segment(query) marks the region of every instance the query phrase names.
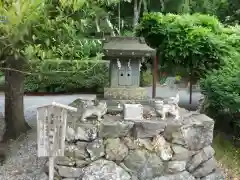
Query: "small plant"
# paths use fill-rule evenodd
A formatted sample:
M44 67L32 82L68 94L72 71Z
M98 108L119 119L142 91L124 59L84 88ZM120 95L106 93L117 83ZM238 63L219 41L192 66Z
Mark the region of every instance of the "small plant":
M150 86L152 83L152 73L149 69L146 71L142 71L141 78L141 86L144 86L142 87L146 86Z

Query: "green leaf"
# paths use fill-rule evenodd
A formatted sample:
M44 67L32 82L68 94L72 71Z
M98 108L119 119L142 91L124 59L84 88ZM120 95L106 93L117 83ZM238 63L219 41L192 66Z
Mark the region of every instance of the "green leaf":
M46 45L49 46L50 46L50 39L46 39L45 42Z

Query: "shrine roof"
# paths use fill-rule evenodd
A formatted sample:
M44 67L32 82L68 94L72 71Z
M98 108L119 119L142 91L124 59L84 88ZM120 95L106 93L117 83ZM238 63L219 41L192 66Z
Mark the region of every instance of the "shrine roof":
M103 46L104 51L104 55L107 56L113 57L126 56L130 57L133 56L154 56L156 51L150 47L146 44L143 38L133 37L127 37L120 36L116 37L109 37L106 41Z

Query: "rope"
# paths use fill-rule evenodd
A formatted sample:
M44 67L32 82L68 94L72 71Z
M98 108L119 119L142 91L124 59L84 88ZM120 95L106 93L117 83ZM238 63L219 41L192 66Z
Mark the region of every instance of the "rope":
M36 73L20 70L15 69L11 68L8 68L0 67L0 70L4 70L17 72L28 75L38 76L44 74L48 74L63 73L72 73L77 72L75 71L57 71L41 72L34 72ZM85 73L90 71L96 67L99 63L110 63L106 61L102 62L101 61L96 63L90 68L82 71L77 71L79 73ZM81 63L92 62L90 61L82 61L84 62L79 62ZM68 60L60 60L60 62L63 61L61 62L65 62ZM53 61L52 62L55 60L49 60L49 62ZM73 61L77 61L79 60L75 60Z

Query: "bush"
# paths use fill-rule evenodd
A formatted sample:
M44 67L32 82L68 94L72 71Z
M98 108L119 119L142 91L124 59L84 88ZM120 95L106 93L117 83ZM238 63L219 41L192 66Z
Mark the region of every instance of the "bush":
M87 62L83 63L81 60L75 61L61 61L56 60L54 61L43 61L36 67L35 71L40 73L40 75L27 75L25 81L25 92L76 92L77 90L81 90L92 89L92 90L104 87L108 82L108 68L105 63L95 62Z
M25 81L25 92L64 92L91 91L96 92L100 88L106 85L108 78L108 67L102 63L101 58L102 42L94 39L78 38L74 36L73 38L65 37L68 42L60 41L56 44L52 43L47 43L47 47L42 44L30 45L26 47L24 52L26 57L29 59L34 59L33 61L29 61L30 67L29 71L33 73L32 75L27 75ZM48 41L53 40L51 39L47 39Z
M210 116L216 120L216 128L222 130L227 133L233 134L236 138L240 138L240 115L239 117L240 109L240 69L239 56L236 61L228 62L228 64L219 70L208 73L208 76L200 81L201 88L203 91L204 96L205 94L206 99L204 103L205 108L205 112Z
M216 18L211 16L198 14L190 15L180 15L168 14L164 15L160 13L150 13L144 15L142 20L135 33L139 36L143 36L148 44L152 47L158 49L161 55L161 66L166 66L170 68L180 67L184 67L186 72L183 76L190 73L196 79L204 77L209 69L218 69L224 62L223 57L229 56L232 48L223 39L221 35L223 32L223 26Z
M239 56L240 50L240 38L239 27L229 27L224 29L224 33L222 35L227 43L232 46L234 50L232 50L231 56L225 57L226 65L220 69L212 72L207 73L207 77L200 81L201 89L203 90L203 94L205 94L206 100L204 103L205 108L205 112L210 116L216 120L216 128L234 136L234 138L240 138L240 115L239 117L240 111L240 54Z
M235 113L239 112L240 108L240 69L239 65L240 65L235 62L233 63L229 63L225 66L219 70L216 70L212 72L208 73L208 74L204 80L203 78L200 82L201 88L203 90L203 94L207 95L209 106L213 109L217 110L219 112L224 112Z
M143 85L143 87L146 86L151 86L152 85L152 81L153 77L152 79L152 74L151 70L147 69L149 70L143 71L141 73L140 81L142 87Z
M161 57L161 66L168 69L170 68L178 70L184 68L186 71L178 71L178 75L183 76L189 73L193 76L194 81L201 79L201 89L206 98L205 105L206 109L206 113L217 120L226 121L223 117L228 117L228 125L231 126L232 130L235 134L240 132L240 125L238 129L240 117L239 118L240 108L240 66L239 62L240 56L240 29L238 26L234 27L225 27L214 17L206 15L197 14L189 15L190 14L181 15L168 14L164 15L160 13L150 13L144 15L142 20L136 32L138 36L143 36L148 44L148 45L159 50Z

